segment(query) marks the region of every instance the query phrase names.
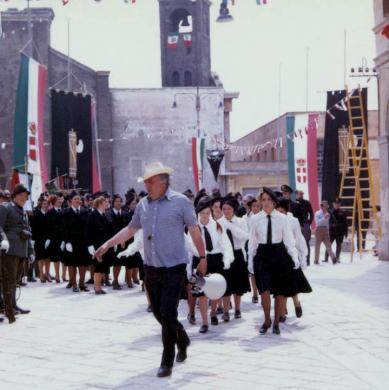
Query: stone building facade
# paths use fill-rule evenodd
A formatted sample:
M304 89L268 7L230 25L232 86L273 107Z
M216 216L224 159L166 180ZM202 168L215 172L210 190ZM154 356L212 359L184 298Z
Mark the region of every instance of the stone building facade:
M110 192L123 193L130 187L143 188L135 179L140 175L145 163L158 160L171 165L175 170L172 182L177 190L194 189L191 138L200 135L205 137L205 148L217 148L229 142L229 116L232 109L232 100L239 95L225 92L217 76L210 71L209 0L201 0L194 3L190 0L160 0L161 30L161 64L163 88L149 89L109 89L109 71L96 71L66 56L50 46L50 27L55 15L51 8L33 8L26 10L9 9L2 13L2 28L7 38L0 41L0 144L5 146L0 148L0 188L4 188L9 182L12 169L13 151L13 120L21 50L47 67L48 74L44 116L44 134L48 167L51 167L51 131L50 88L76 93L90 94L96 103L97 131L92 136L98 150L102 187ZM174 15L178 16L178 23L182 24L182 14L192 17L193 46L190 54L166 51L166 37ZM171 87L169 83L171 72L175 69L184 76L186 70L192 70L192 87L179 85ZM216 184L208 162L204 156L204 185L208 187L220 186L227 189L222 177ZM35 44L28 45L30 37ZM226 171L222 163L221 172ZM177 50L185 50L180 46ZM172 107L175 100L176 108ZM51 177L56 175L51 171Z
M289 182L288 176L287 149L285 141L286 137L286 117L302 113L300 112L289 112L260 127L252 132L234 142L231 157L231 163L228 170L225 173L225 177L228 184L229 191L238 191L244 194L249 193L256 193L261 187L265 186L278 189L281 185ZM380 171L378 149L378 112L373 110L368 112L369 140L369 156L374 177L379 179ZM324 141L325 117L325 112L316 112L319 116L318 124L317 139L318 177L320 188L321 184ZM249 148L255 145L263 145L267 142L275 139L283 136L284 143L282 148L269 144L254 153L250 153ZM374 180L375 192L379 197L380 191L379 180ZM321 187L318 192L321 193Z
M389 260L389 166L389 39L382 34L382 30L389 24L389 0L374 0L375 26L373 30L376 37L376 53L375 64L378 75L379 111L379 157L381 172L380 184L382 212L381 217L382 237L380 241L379 256L380 260Z

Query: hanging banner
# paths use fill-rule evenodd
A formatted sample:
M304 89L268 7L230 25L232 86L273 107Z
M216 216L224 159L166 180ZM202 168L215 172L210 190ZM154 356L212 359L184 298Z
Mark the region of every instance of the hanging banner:
M78 187L88 191L92 191L93 185L93 164L92 139L91 96L76 95L72 93L58 92L51 90L51 107L52 129L52 153L51 168L52 178L63 175L69 175L70 160L69 132L73 129L77 138L71 142L73 155L76 159L76 164L71 165L72 168L77 168L77 175ZM77 141L74 152L74 145L75 141Z
M192 45L192 37L191 33L184 33L183 36L184 45L187 47L191 47Z
M194 183L195 191L198 192L202 186L203 168L203 160L204 152L205 138L198 138L192 137L192 160L194 179Z
M14 166L19 174L30 174L32 178L31 189L31 200L35 203L44 189L44 185L47 181L47 169L44 146L43 129L43 118L45 87L47 71L45 67L26 55L21 54L21 58L16 103L14 125ZM20 177L19 182L24 182Z
M170 49L175 49L177 48L178 40L179 36L178 33L169 33L167 39L167 47Z
M318 210L318 187L317 164L317 130L318 114L298 114L294 116L287 117L287 130L288 162L289 186L295 190L300 190L304 192L305 198L311 202L314 211Z
M225 152L222 150L207 150L207 159L214 175L215 181L217 181L220 168L220 166L224 157Z

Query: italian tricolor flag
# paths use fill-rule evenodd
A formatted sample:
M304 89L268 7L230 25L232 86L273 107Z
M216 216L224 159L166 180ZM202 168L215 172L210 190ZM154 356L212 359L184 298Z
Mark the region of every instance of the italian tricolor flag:
M177 47L178 40L179 36L177 33L169 33L167 39L167 47L171 49L176 49Z
M287 117L287 131L288 171L290 187L296 190L302 190L304 193L304 198L310 201L314 211L318 210L319 206L318 187L317 156L317 134L318 114L295 114L297 115Z
M202 186L203 172L203 162L205 143L205 138L198 138L192 137L192 159L193 171L194 177L195 191L198 192Z
M45 67L26 55L21 54L19 77L16 99L16 103L14 123L14 172L12 184L22 183L25 184L29 182L25 177L31 175L31 198L34 203L38 200L39 196L45 189L45 184L48 179L47 169L44 146L43 127L43 114L45 89L47 70Z

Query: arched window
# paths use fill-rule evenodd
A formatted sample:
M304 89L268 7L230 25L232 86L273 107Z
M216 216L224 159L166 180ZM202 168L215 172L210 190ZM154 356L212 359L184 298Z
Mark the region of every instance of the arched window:
M184 86L191 86L193 85L192 80L192 75L191 71L185 71L184 76Z
M174 10L170 16L171 25L170 26L170 32L189 33L191 33L193 29L192 24L192 17L190 13L186 9L182 8L177 8L179 9Z
M276 160L276 150L273 146L271 149L271 160L274 161Z
M180 77L179 72L176 71L172 73L172 84L175 88L176 87L180 86Z

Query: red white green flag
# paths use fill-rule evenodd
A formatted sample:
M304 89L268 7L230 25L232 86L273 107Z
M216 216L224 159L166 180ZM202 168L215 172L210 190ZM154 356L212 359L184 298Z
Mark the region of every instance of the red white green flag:
M205 138L198 138L192 137L192 160L194 179L194 184L195 190L197 193L202 186L203 176L203 162L205 143Z
M192 45L192 37L191 33L184 33L183 36L184 45L187 47L191 47Z
M44 100L47 71L45 67L26 55L21 54L18 87L17 91L14 124L14 175L12 183L27 183L25 176L30 174L32 179L30 191L32 201L36 202L43 191L48 178L45 152L44 148L43 125Z
M176 49L177 47L178 40L179 36L177 33L169 33L167 39L167 47L171 49Z

